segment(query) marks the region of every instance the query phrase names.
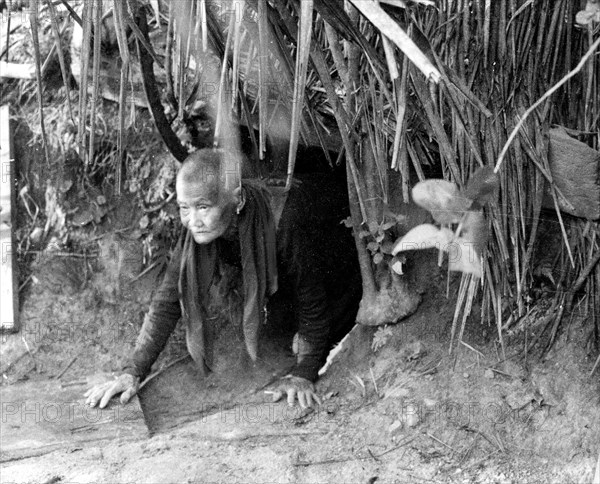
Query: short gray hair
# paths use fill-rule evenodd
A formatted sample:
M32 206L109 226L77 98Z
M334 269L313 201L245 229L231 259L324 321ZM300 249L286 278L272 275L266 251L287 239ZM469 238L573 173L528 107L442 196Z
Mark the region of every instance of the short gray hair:
M189 155L184 161L178 173L178 180L190 183L196 183L214 185L216 191L215 195L220 196L232 193L234 189L240 186L241 163L242 157L236 152L213 148L203 148Z

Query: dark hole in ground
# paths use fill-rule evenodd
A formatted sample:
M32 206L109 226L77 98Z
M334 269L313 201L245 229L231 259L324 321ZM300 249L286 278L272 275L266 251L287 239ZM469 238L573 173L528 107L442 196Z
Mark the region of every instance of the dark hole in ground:
M292 320L288 301L281 297L271 302L270 306L272 314L267 325L263 329L259 359L254 364L241 347L232 344L217 362L215 371L204 377L189 356L181 358L149 379L138 394L148 429L152 434L165 431L190 421L196 421L208 415L221 411L225 411L236 406L267 401L268 396L262 393L269 385L288 373L294 364L296 358L292 352L293 326L282 323Z

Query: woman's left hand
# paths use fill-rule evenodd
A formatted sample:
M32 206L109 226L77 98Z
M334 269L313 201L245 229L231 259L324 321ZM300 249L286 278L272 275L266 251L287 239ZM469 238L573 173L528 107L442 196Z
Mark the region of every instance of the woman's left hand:
M272 393L274 403L280 400L284 394L287 394L287 401L289 406L295 406L296 398L301 408L305 409L311 407L315 404L322 404L315 390L314 385L311 381L304 378L289 375L282 378L274 390L265 393Z

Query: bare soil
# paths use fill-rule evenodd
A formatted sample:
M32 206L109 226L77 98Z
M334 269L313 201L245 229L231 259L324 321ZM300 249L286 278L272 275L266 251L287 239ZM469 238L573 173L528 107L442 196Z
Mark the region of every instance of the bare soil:
M569 328L569 340L563 336L542 362L513 357L504 361L493 328L483 327L473 315L460 345L449 355L449 337L457 278L452 276L450 298L445 298L446 272L429 257L414 258L413 281L423 292L424 301L414 316L392 327L382 347L372 350L374 328L356 327L326 375L317 383L324 405L311 412L288 408L284 403L271 403L263 391L235 395L185 419L175 418L145 434L107 440L68 443L43 455L0 460L0 481L5 483L224 482L330 482L591 483L599 451L600 433L600 395L598 377L589 377L592 361L586 357L581 343L587 333L584 318L576 317ZM132 349L160 271L151 271L138 279L97 263L86 277L73 277L82 271L73 259L55 257L33 265L35 280L23 290L21 334L2 336L2 388L57 379L64 383L85 381L89 374L119 372L122 358ZM155 367L165 369L186 353L182 331L177 331ZM507 349L508 355L519 349L516 344Z
M44 214L46 190L50 184L63 193L71 243L90 244L96 252L90 257L32 245L19 247L44 250L41 256L21 260L20 333L0 336L0 364L0 483L296 483L346 482L371 483L592 483L600 452L600 372L590 375L596 353L587 348L591 315L565 315L568 327L544 359L520 356L525 332L511 341L503 355L495 328L481 324L475 307L461 342L449 355L449 338L459 277L453 274L446 297L446 267L438 268L433 254L410 257L408 266L415 285L424 295L417 313L377 336L381 346L373 348L374 328L357 327L317 387L325 402L317 410L304 412L281 403L271 403L256 379L253 391L222 388L217 379L207 380L202 397L214 392L204 410L186 408L198 395L177 376L185 367L185 337L178 328L154 367L159 375L140 398L155 404L142 405L156 420L145 419L149 430L108 439L69 440L54 448L32 448L21 457L4 453L3 441L22 430L10 423L4 396L38 384L40 392L31 403L52 403L42 390L51 382L80 393L82 404L85 388L98 376L120 372L123 358L131 352L154 290L160 280L162 265L144 259L139 230L142 216L137 198L124 190L120 197L103 190L79 190L80 172L60 153L52 153L56 164L46 164L40 145L30 144L32 132L22 122L14 132L20 191L26 186ZM67 143L74 131L67 121L64 90L47 89L45 116L50 139ZM25 106L18 115L26 117L31 127L37 125L32 83L6 84L2 101ZM128 135L140 137L129 144L139 148L136 161L161 149L146 112L137 117ZM153 191L161 201L167 177L142 171L147 166L169 172L169 164L155 159L133 174L142 183L159 180ZM26 241L43 219L26 215L21 194L18 209L23 214L16 228L19 241ZM110 139L116 107L104 113L106 137ZM26 42L20 52L28 61L31 49ZM533 320L528 338L540 329ZM542 308L530 317L543 321ZM100 183L106 173L95 173ZM166 408L161 421L160 404ZM22 59L13 52L12 61Z

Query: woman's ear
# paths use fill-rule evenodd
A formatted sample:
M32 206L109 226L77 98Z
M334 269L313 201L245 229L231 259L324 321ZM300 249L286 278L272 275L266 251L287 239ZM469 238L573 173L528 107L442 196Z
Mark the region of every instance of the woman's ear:
M246 199L245 198L245 194L243 188L240 186L233 190L233 195L234 201L236 208L236 213L239 214L243 208L245 204Z

